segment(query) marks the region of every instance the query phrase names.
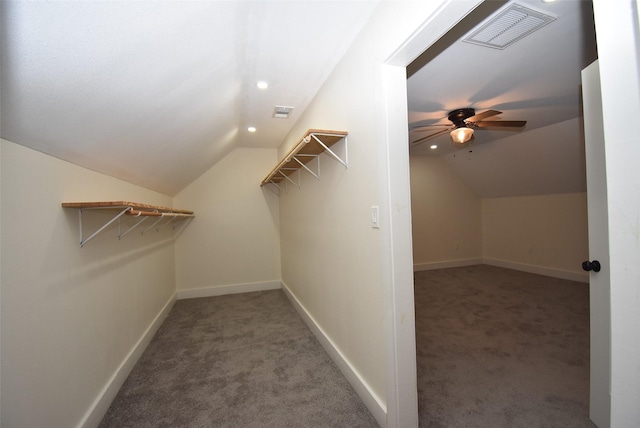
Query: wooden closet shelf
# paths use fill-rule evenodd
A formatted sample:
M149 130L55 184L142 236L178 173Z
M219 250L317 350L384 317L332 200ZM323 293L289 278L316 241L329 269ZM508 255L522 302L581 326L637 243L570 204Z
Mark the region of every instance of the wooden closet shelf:
M317 158L322 153L326 151L346 167L348 167L345 149L345 159L342 159L329 148L341 140L346 139L348 132L342 131L315 129L309 129L299 141L284 157L272 171L267 176L261 183L261 186L271 183L277 185L285 180L292 181L287 178L301 169L299 168L304 168L318 178L320 177L305 165Z
M100 201L98 202L63 202L61 207L78 209L79 219L80 247L83 247L86 243L113 223L117 221L118 229L118 238L121 239L138 226L151 217L158 218L149 227L142 231L142 234L155 227L157 231L171 222L179 221L196 217L193 211L125 201ZM83 210L111 210L115 212L113 217L89 236L84 239L82 216ZM136 222L125 231L121 231L120 218L124 215L135 217L141 217Z
M193 215L194 211L177 209L160 206L139 203L126 201L99 201L97 202L63 202L62 207L67 208L90 209L124 209L129 207L133 210L146 211L156 211L160 213L175 213Z

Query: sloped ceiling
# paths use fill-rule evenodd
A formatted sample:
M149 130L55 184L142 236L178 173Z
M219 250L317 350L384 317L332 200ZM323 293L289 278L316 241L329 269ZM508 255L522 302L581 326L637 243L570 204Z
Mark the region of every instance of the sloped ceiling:
M415 141L446 124L448 112L458 108L473 107L477 112L492 109L504 112L496 119L507 120L526 120L527 124L523 131L476 130L474 143L465 150L453 149L448 133L421 144L411 144L410 151L412 155L439 156L451 166L480 197L499 197L578 192L586 191L581 112L581 70L597 58L591 1L559 0L549 3L538 0L519 0L504 2L486 2L492 9L480 8L452 29L439 45L427 51L409 67L408 92L410 141ZM555 17L554 21L502 50L475 45L460 40L512 3L516 3Z
M0 2L2 41L0 128L3 138L74 163L172 196L177 193L236 147L277 148L372 13L378 1L267 1L174 1ZM409 127L447 123L447 112L462 107L502 110L501 119L528 120L523 132L477 130L474 145L465 151L453 151L447 135L410 148L412 155L441 156L481 197L585 191L581 128L574 122L580 118L580 70L596 58L591 2L566 0L544 3L539 0L516 0L520 4L556 16L555 21L503 50L476 46L458 40L510 2L490 0L453 28L438 46L428 49L408 70ZM272 118L275 104L295 107L289 119ZM254 84L260 79L270 82L268 90L259 90ZM412 130L410 142L426 134ZM247 126L255 126L258 132L248 133ZM436 142L438 150L428 148Z
M2 31L1 124L2 138L80 165L173 196L236 147L274 148L278 146L375 9L377 1L274 1L68 1L46 2L3 1L0 6ZM295 108L288 119L272 118L275 105L291 106ZM260 79L269 82L269 88L261 91L255 85ZM248 133L247 126L257 127L256 133Z

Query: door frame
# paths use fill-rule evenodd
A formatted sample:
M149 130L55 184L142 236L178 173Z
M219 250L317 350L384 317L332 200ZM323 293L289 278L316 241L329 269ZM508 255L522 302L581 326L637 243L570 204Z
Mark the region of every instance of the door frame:
M630 426L640 421L640 371L637 366L640 356L640 282L640 265L640 245L637 238L640 234L640 200L628 196L637 193L637 184L640 180L640 170L635 163L640 157L640 145L619 124L619 112L624 111L631 117L640 117L640 59L639 46L640 11L636 1L629 0L613 7L604 0L592 0L601 69L605 142L608 175L607 179L610 240L612 337L611 354L611 425ZM387 367L388 427L417 426L417 381L415 355L415 323L405 322L403 316L413 313L413 284L409 171L405 67L423 51L433 44L463 17L475 9L483 1L458 1L448 0L386 60L380 64L378 72L382 101L378 107L379 117L385 119L380 138L382 150L380 157L381 192L389 220L389 229L384 237L385 259L390 260L390 271L386 274L390 285L387 306ZM629 44L620 48L620 37Z
M599 58L607 180L610 276L611 326L611 426L640 426L640 334L640 200L637 196L640 173L638 166L640 150L636 135L620 125L619 115L622 110L627 117L640 117L640 12L637 0L629 0L613 3L603 0L592 0L593 4Z
M382 101L377 104L377 116L382 118L379 139L379 167L381 203L381 216L388 218L388 226L382 236L383 259L390 261L388 270L383 272L386 288L386 309L387 399L387 428L418 427L418 417L416 358L413 283L413 269L408 140L407 127L408 123L406 67L426 49L444 36L455 24L481 4L484 0L447 0L406 40L385 60L379 63L376 70L377 90Z

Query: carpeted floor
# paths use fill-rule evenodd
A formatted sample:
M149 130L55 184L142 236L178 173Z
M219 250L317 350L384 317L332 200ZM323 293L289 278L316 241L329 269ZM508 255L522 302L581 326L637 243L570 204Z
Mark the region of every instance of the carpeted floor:
M420 427L489 427L493 428L540 427L554 428L595 427L588 418L589 380L589 297L587 284L557 279L489 266L488 265L415 272L417 354L420 420Z
M415 281L418 386L420 427L444 428L595 427L588 419L589 359L589 306L588 285L483 265L469 267L416 272ZM99 427L378 427L377 423L300 318L280 290L178 301L118 394Z
M297 314L281 290L178 301L121 389L100 425L105 427L190 427L279 427L378 427L376 421Z

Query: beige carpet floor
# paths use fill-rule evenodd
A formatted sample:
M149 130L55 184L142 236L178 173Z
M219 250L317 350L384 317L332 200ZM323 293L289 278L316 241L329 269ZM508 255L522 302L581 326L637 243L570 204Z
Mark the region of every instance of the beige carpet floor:
M484 265L468 267L415 272L415 285L419 411L420 427L554 428L595 427L588 418L589 380L589 297L587 284L558 279Z
M264 427L378 427L377 423L291 305L281 290L178 301L119 392L99 427L155 427L218 427L241 428Z

